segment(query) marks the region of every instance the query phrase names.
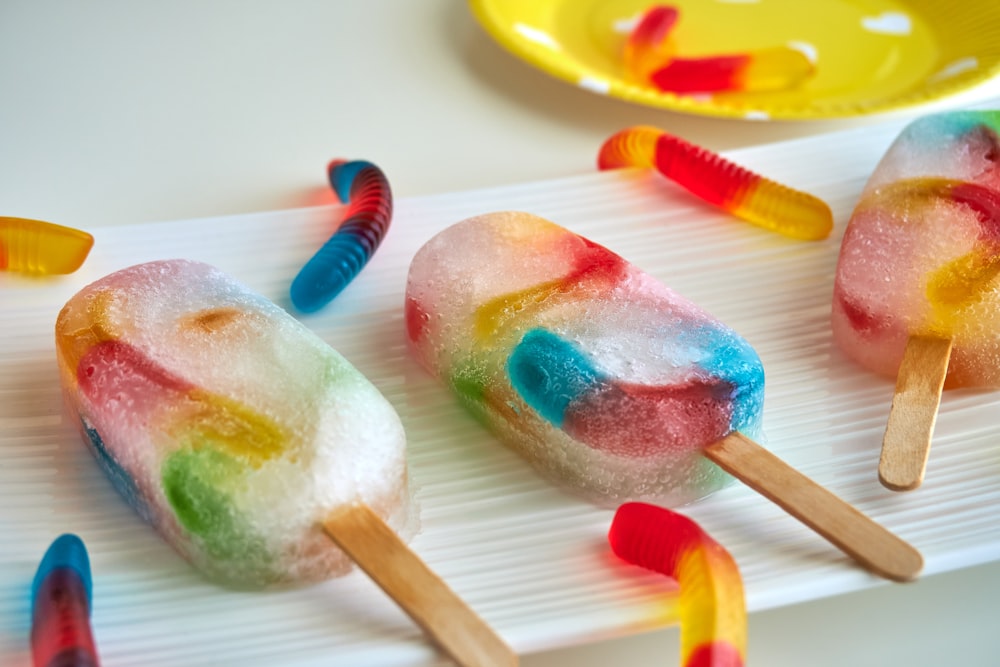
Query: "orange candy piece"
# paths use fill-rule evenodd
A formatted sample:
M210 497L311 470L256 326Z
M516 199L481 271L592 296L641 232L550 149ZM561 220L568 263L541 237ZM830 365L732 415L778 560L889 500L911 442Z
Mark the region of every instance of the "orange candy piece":
M83 264L94 243L93 235L79 230L33 219L0 216L0 270L35 275L52 275L73 273Z

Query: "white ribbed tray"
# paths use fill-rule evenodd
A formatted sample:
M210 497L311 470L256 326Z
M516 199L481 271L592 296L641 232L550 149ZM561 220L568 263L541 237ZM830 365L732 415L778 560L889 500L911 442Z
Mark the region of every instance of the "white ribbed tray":
M544 484L520 459L499 445L406 355L401 308L407 262L426 238L453 221L492 210L521 208L549 218L617 251L740 331L759 351L768 375L765 425L772 450L923 550L927 575L1000 559L1000 392L954 391L944 395L925 485L913 493L894 495L876 482L877 454L894 383L857 368L832 345L827 316L839 239L863 182L901 125L894 124L730 153L731 157L768 175L823 197L833 208L838 225L831 239L816 244L793 241L747 225L705 206L651 172L595 173L561 180L398 201L391 232L369 266L327 311L302 319L371 378L395 405L408 429L411 467L423 509L423 530L412 545L517 651L526 652L637 632L675 622L671 582L615 561L604 539L612 515ZM261 593L229 592L206 582L133 515L108 484L62 414L52 338L55 313L79 287L113 270L153 258L184 257L211 262L284 305L290 278L340 219L336 207L323 207L270 213L98 229L93 253L79 273L49 282L0 275L0 665L28 665L30 582L43 551L59 532L77 532L91 551L95 587L94 627L105 667L353 665L414 666L445 664L406 617L360 573L303 590ZM763 498L739 484L684 510L734 553L743 574L751 611L883 584Z

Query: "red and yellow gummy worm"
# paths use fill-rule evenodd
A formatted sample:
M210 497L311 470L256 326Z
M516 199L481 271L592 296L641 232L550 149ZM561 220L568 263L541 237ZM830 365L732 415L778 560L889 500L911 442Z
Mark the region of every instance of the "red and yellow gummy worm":
M702 148L654 127L636 126L618 132L604 142L598 155L598 167L603 170L628 167L654 168L667 178L677 183L705 201L715 205L746 221L789 237L804 240L818 240L826 238L833 228L833 217L829 206L817 197L782 185L750 171L709 150Z
M675 7L663 5L655 5L644 13L634 28L627 36L623 52L623 58L626 70L638 81L645 83L650 81L650 75L673 57L673 41L670 34L679 16L679 11Z
M679 586L678 613L680 621L681 667L741 667L745 664L747 633L746 611L742 579L737 566L730 554L688 517L654 505L632 502L618 507L609 532L609 542L614 553L625 561L663 574L676 580Z
M785 90L800 84L815 73L815 64L801 50L782 45L749 51L698 57L677 57L672 38L673 29L679 18L679 9L668 5L655 5L645 11L627 38L623 54L626 69L639 81L651 84L661 91L680 94L723 92L727 91L754 92Z

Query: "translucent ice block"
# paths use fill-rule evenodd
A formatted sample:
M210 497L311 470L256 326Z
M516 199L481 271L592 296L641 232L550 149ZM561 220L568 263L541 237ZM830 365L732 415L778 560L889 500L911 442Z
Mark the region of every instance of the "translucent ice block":
M247 587L318 581L347 571L348 559L324 534L319 524L334 510L354 502L368 505L401 535L412 534L415 511L408 492L404 432L395 410L368 380L335 351L275 304L208 265L180 259L142 264L113 273L83 289L66 304L56 322L56 348L66 400L92 451L120 493L176 550L214 580Z
M919 335L952 340L952 350L945 386L1000 386L1000 118L999 111L941 113L921 118L907 126L888 150L867 183L845 232L837 268L832 311L833 336L846 353L873 371L895 377L908 338Z
M741 336L616 254L544 219L525 213L504 212L461 221L431 239L415 256L409 271L406 298L407 335L420 362L453 389L466 406L544 475L602 505L615 506L626 500L646 499L675 504L697 499L723 486L730 478L702 455L702 449L737 429L752 438L759 437L765 378L758 355Z
M753 441L760 438L765 379L760 359L746 340L693 304L608 249L530 213L506 212L484 215L455 224L432 238L413 258L408 278L404 313L410 342L419 361L453 390L460 400L507 444L549 479L600 505L616 507L627 501L645 500L660 504L681 504L701 497L723 486L731 473L770 499L876 574L904 582L918 576L923 564L920 552Z

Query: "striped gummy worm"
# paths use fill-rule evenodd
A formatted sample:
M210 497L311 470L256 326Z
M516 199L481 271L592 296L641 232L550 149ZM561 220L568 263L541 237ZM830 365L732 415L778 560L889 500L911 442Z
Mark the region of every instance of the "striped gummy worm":
M745 662L747 631L746 611L742 579L734 559L722 546L701 529L696 522L678 513L646 503L630 502L619 507L613 519L608 538L613 552L627 562L663 574L676 580L679 586L678 613L680 623L681 667L742 667Z
M375 165L366 161L333 160L328 167L329 182L340 201L348 205L344 220L333 235L302 268L292 283L290 293L292 303L301 312L315 312L329 303L352 281L371 258L385 236L391 220L393 207L391 189L383 172Z
M0 216L0 270L5 271L37 275L52 275L73 273L83 264L94 243L93 236L86 232L72 228L32 219Z
M804 240L818 240L826 238L833 229L832 211L826 203L813 195L784 186L738 165L715 153L653 127L635 126L618 132L605 141L599 152L598 167L603 170L627 167L653 168L702 199L748 222L789 237Z
M92 604L92 582L88 555L82 539L72 534L63 534L52 543L41 561L32 585L32 613L31 644L34 667L98 667L99 661L90 623Z

